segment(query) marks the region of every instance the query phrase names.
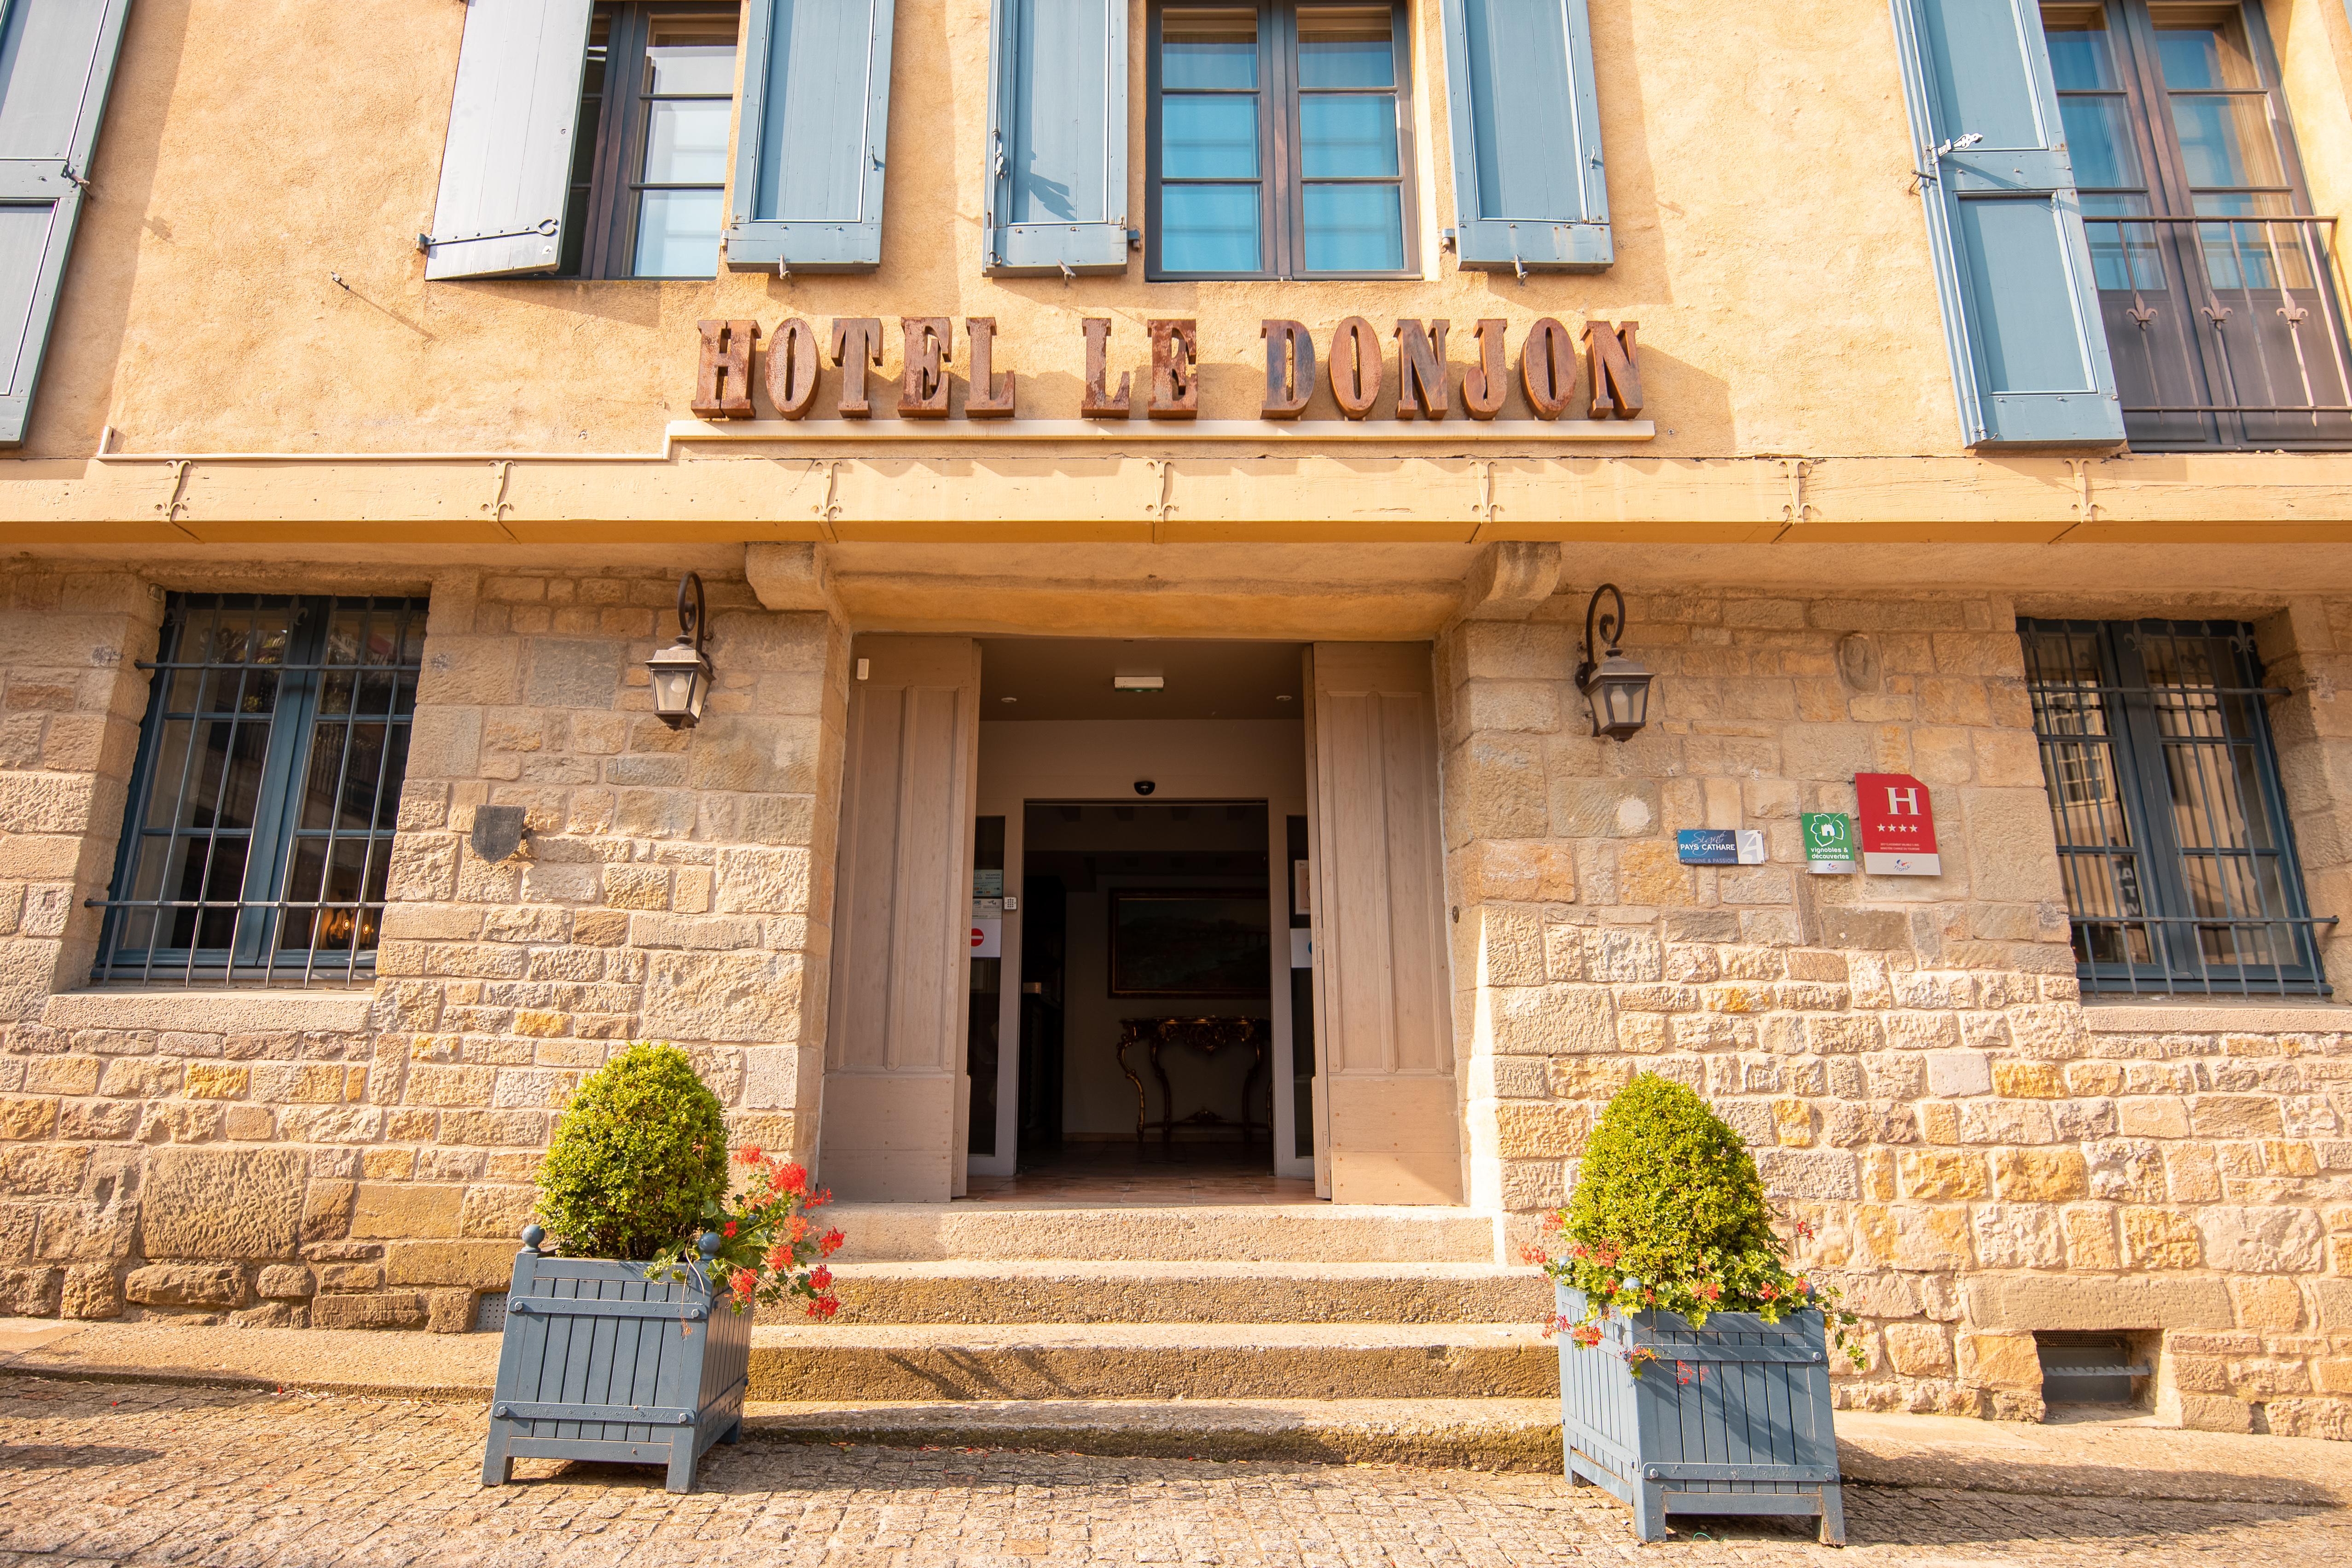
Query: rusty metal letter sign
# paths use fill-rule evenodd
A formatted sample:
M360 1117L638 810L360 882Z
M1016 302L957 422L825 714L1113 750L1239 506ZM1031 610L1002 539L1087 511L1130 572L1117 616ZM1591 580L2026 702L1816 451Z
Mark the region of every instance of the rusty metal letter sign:
M1108 341L1112 322L1106 319L1089 318L1083 321L1082 328L1086 343L1086 380L1080 412L1087 418L1128 417L1129 413L1129 374L1122 371L1115 397L1108 393Z
M1534 320L1519 345L1518 388L1537 419L1638 420L1645 406L1637 349L1638 321L1585 321L1577 334L1556 318ZM1261 325L1265 376L1261 419L1297 421L1327 381L1339 414L1353 422L1371 417L1387 379L1381 337L1369 319L1350 315L1333 328L1320 378L1314 332L1297 321L1267 319ZM1014 418L1015 374L996 367L997 323L993 317L965 318L970 378L960 409L952 408L953 324L947 317L900 317L903 348L896 413L911 420ZM763 386L777 418L802 420L814 405L825 349L839 372L834 410L843 420L872 417L867 374L884 364L884 329L880 318L834 318L827 341L806 321L794 316L774 329L764 352ZM754 367L762 329L751 320L702 320L692 411L704 420L753 419ZM1454 408L1446 351L1451 322L1442 318L1395 321L1397 380L1391 415L1400 421L1447 419ZM1194 419L1199 413L1201 353L1198 323L1192 319L1154 319L1145 322L1150 353L1143 412L1152 419ZM1462 369L1459 406L1473 420L1494 420L1510 397L1505 319L1487 318L1475 323L1475 354ZM1121 370L1111 385L1111 319L1082 319L1085 374L1080 413L1088 419L1130 419L1136 372Z
M1152 355L1151 392L1146 413L1154 419L1192 419L1198 413L1198 385L1192 371L1198 357L1196 321L1186 320L1153 320L1147 323Z
M697 416L707 419L751 417L753 411L751 384L751 357L760 329L756 321L746 320L704 320L698 322L701 339L696 391L690 406Z
M949 412L949 384L943 366L950 358L951 325L946 317L900 318L905 342L903 359L904 370L898 412L903 418L945 418Z

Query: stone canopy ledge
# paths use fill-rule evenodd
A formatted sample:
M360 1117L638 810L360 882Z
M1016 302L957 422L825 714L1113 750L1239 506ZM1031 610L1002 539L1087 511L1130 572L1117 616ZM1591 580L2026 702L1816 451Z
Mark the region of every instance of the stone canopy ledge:
M2314 1001L2280 1005L2259 1002L2220 1002L2201 997L2174 1001L2084 1002L2082 1009L2087 1029L2095 1033L2211 1033L2254 1034L2352 1032L2352 1007Z
M96 989L52 994L43 1007L43 1026L57 1029L159 1030L221 1034L355 1031L366 1026L374 994L373 986L329 990L139 988Z

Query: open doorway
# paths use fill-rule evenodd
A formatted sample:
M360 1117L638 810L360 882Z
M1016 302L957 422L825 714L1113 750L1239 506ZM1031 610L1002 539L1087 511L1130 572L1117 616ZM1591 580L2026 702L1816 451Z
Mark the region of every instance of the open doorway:
M978 1200L1162 1203L1289 1202L1313 1196L1316 1059L1306 892L1306 750L1300 691L1304 650L1295 645L1066 639L985 639L975 796L972 952L968 1035L967 1196Z

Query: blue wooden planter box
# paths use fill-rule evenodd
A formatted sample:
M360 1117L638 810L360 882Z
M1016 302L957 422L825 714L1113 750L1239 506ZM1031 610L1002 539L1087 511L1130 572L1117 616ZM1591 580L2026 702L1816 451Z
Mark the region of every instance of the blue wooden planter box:
M509 1480L513 1458L533 1457L666 1465L667 1491L690 1492L698 1459L715 1441L740 1441L753 1316L733 1311L726 1287L648 1281L643 1263L556 1257L537 1250L544 1232L528 1227L515 1262L485 1454L483 1483L491 1487Z
M1844 1526L1832 1416L1825 1326L1821 1312L1808 1310L1769 1324L1753 1313L1715 1313L1696 1331L1678 1315L1659 1311L1603 1319L1601 1342L1587 1349L1560 1335L1559 1352L1565 1468L1571 1484L1598 1484L1632 1507L1641 1540L1663 1539L1665 1514L1819 1516L1822 1542L1843 1544ZM1558 1311L1573 1322L1586 1310L1583 1293L1558 1287ZM1636 1377L1627 1356L1644 1348L1655 1353Z

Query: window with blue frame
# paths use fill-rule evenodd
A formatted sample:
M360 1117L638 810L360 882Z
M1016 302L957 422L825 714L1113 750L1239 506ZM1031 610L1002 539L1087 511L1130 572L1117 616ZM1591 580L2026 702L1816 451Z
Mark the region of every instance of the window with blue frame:
M426 611L425 600L206 594L171 595L167 605L111 896L106 902L95 981L365 980L373 972L407 753Z
M565 249L556 276L595 278L711 278L718 272L730 125L733 119L740 6L631 3L598 5L591 23L563 230Z
M1411 276L1414 240L1406 16L1402 5L1318 4L1308 0L1263 0L1257 5L1154 5L1150 17L1147 272L1154 279Z
M2050 0L2040 10L2129 441L2137 449L2342 448L2352 444L2352 341L2335 279L2336 220L2314 213L2261 5L2158 0Z
M2317 951L2316 922L2309 917L2284 803L2264 704L2279 692L2263 686L2251 626L2226 622L2020 620L2030 696L2070 913L2079 975L2084 991L2260 994L2326 993Z

